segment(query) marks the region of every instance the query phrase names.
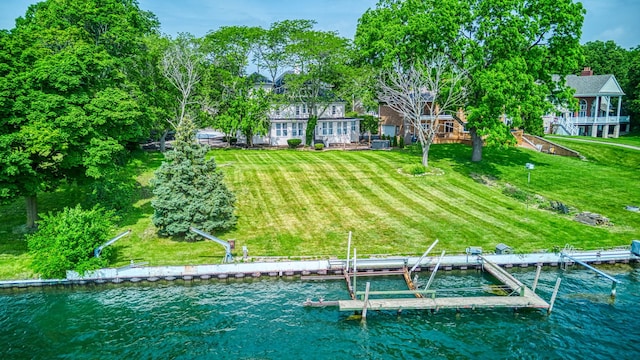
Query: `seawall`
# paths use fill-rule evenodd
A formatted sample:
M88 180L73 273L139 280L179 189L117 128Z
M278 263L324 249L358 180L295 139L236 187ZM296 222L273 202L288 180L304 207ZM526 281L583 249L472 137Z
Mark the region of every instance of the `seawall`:
M330 259L328 260L261 262L241 262L229 264L209 265L163 266L128 266L120 268L108 268L96 270L82 276L75 272L69 270L65 279L8 280L0 282L0 288L18 288L116 283L131 282L129 283L182 280L186 281L239 279L248 278L340 275L346 266L346 259ZM505 268L537 266L559 266L561 261L561 253L533 253L529 254L483 254L486 259ZM569 254L574 258L592 265L638 262L640 258L627 249L592 251L576 251ZM357 273L362 273L395 270L413 266L419 261L419 257L388 257L378 258L356 259ZM445 255L438 269L446 271L457 269L463 270L480 269L482 265L478 255ZM437 262L437 257L425 257L415 271L432 271ZM353 269L353 259L349 266Z

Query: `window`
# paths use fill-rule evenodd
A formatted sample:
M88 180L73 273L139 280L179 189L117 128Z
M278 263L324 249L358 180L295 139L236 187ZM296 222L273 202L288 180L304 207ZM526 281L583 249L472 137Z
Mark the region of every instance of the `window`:
M333 127L334 123L332 122L327 122L328 126L328 135L333 135L333 131L334 125Z
M351 129L352 133L356 133L356 121L351 121Z
M328 135L328 123L326 122L322 122L322 135Z
M342 135L343 133L342 122L338 122L337 135Z
M348 135L349 133L349 122L345 121L343 122L342 123L343 134L345 135Z
M296 115L300 115L300 106L296 106L295 109L295 113Z
M288 135L288 123L283 123L282 126L282 136L287 137Z
M279 115L277 116L281 115L281 110L278 106L275 111L276 115Z
M453 133L453 131L454 125L452 121L448 121L444 123L444 132L447 133Z
M585 99L581 99L579 105L580 103L580 110L578 116L581 117L586 117L587 115L587 102Z
M337 111L336 106L334 105L332 105L332 115L336 115Z
M292 123L292 136L302 136L303 128L303 124L301 123Z
M307 112L307 105L305 104L304 103L302 108L303 110L303 114L306 114Z
M282 124L278 123L275 124L276 128L276 136L278 137L282 136Z

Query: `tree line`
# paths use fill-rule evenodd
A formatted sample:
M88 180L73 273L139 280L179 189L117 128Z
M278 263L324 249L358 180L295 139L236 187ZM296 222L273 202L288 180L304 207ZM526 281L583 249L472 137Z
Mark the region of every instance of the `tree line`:
M624 50L611 43L579 44L585 9L573 0L510 1L486 0L383 0L362 15L353 41L340 37L336 32L316 30L314 20L283 20L268 27L226 26L198 38L184 32L173 38L159 33L159 21L152 13L140 9L136 0L48 0L32 5L11 30L0 30L0 201L26 198L27 226L34 227L37 217L37 195L68 183L92 184L97 204L103 205L114 184L119 182L120 170L140 141L153 137L164 151L165 138L171 131L179 131L176 147L155 177L156 212L164 215L153 219L161 234L187 236L187 228L166 221L174 209L187 207L174 204L171 194L182 187L167 186L171 179L220 183L221 178L197 178L197 173L215 172L215 164L204 161L204 153L193 144L194 128L211 127L225 131L229 140L239 131L248 141L269 131L269 111L295 103L307 108L307 144L311 144L317 118L334 100L348 101L352 110L364 111L376 107L379 100L400 101L384 89L398 91L414 109L403 114L420 127L425 104L434 117L464 108L473 142L472 161L481 161L483 145L505 146L514 140L509 131L516 126L536 134L542 130L542 115L557 106L577 106L570 90L565 87L562 76L577 72L584 63L599 73L615 73L627 95L626 111L640 113L638 80L639 50ZM233 225L233 196L221 187L222 198L192 210L214 229ZM433 131L422 134L424 165ZM410 75L415 77L404 88L393 85ZM367 121L364 130L377 128L377 121ZM258 73L248 74L249 64L258 66ZM431 94L431 102L424 103L422 92ZM194 199L205 193L193 191ZM216 215L228 220L217 223Z

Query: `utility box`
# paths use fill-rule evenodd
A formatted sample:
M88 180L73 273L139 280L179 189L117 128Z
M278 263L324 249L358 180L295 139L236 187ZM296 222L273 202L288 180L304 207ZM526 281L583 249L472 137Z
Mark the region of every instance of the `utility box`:
M476 247L472 246L466 248L466 254L469 255L480 255L483 253L482 248L483 247Z
M371 148L375 150L378 149L389 149L390 147L390 141L388 140L373 140L371 146Z
M640 256L640 240L632 240L631 249L631 253L637 256Z
M511 254L513 253L513 249L509 246L502 243L498 243L500 244L496 245L495 253L498 254Z

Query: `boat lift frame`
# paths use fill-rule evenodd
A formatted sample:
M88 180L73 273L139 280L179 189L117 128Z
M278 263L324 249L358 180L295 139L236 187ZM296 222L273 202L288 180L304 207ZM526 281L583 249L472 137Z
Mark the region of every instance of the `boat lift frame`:
M588 269L593 271L607 279L612 281L611 296L614 297L616 296L616 285L620 281L608 274L590 265L571 256L563 252L560 255L560 260L563 269L566 269L564 258L566 258L573 262L580 264Z
M189 230L204 237L205 238L219 244L225 248L225 256L223 259L223 263L233 263L233 257L231 253L231 244L224 240L218 238L212 235L200 230L190 226Z
M94 257L99 258L103 249L108 246L112 244L123 237L130 234L133 231L129 230L128 230L124 232L111 239L102 245L95 249L94 250Z

